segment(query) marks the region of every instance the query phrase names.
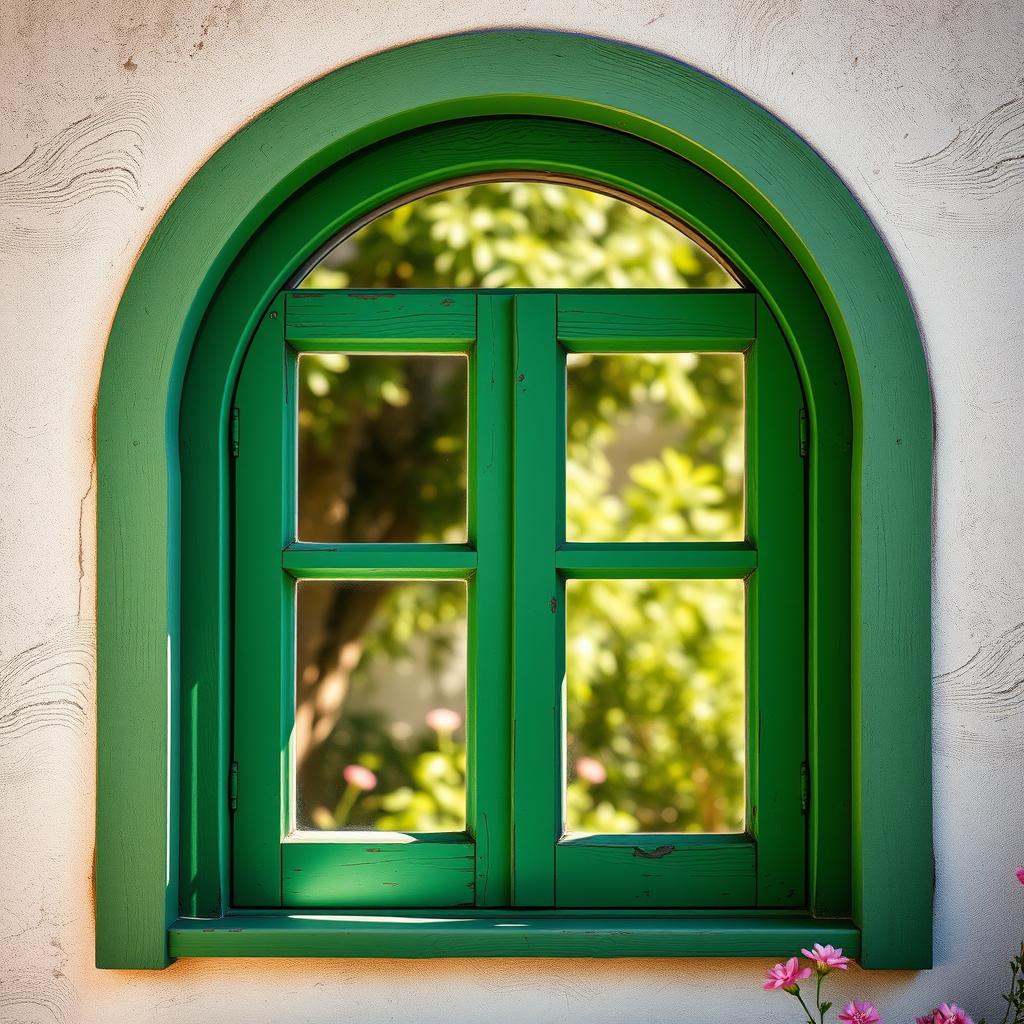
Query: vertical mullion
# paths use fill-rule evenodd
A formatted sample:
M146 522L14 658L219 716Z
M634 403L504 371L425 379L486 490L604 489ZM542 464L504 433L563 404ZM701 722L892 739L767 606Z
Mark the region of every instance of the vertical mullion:
M238 414L238 453L235 463L235 686L234 759L237 763L237 804L233 824L233 901L236 906L281 906L281 838L287 828L287 701L291 691L282 683L290 678L294 583L281 568L281 550L292 538L294 511L290 433L294 395L293 368L284 339L284 301L279 298L261 321L245 360L236 395Z
M556 338L555 296L551 294L522 294L515 297L514 442L514 554L513 755L513 903L518 906L553 906L555 899L555 848L562 826L562 690L564 683L564 588L555 569L555 549L563 530L560 513L564 471L560 453L564 445L564 358Z
M476 843L476 904L483 907L507 906L511 898L511 741L512 598L510 584L512 569L512 337L513 299L507 294L477 296L478 338L470 357L469 466L469 537L477 552L477 569L469 585L469 624L468 761L470 773L468 793L468 822Z
M797 373L785 340L770 311L759 298L757 314L758 334L747 365L748 495L748 535L758 549L758 565L748 584L748 637L750 694L751 822L757 842L758 905L764 907L794 907L805 902L806 820L803 808L803 771L806 762L805 513L804 459L801 454L800 417L803 400Z

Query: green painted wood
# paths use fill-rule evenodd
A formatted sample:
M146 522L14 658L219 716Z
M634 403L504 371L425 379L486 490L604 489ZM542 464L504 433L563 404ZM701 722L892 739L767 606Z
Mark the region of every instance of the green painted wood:
M748 469L747 480L747 529L750 540L758 547L758 568L748 581L748 762L751 767L748 795L751 829L757 840L757 905L763 907L800 907L805 903L806 821L802 807L803 767L807 763L806 724L805 460L801 454L800 414L804 404L798 376L784 340L769 310L759 307L758 337L747 360L746 392Z
M754 918L716 915L689 919L616 916L546 917L538 913L476 918L469 912L447 917L444 911L389 917L385 914L361 915L352 913L293 917L229 917L218 921L176 920L169 935L172 956L232 957L251 956L355 957L380 956L407 958L513 956L524 957L649 957L680 956L783 957L816 941L832 943L855 957L861 944L858 930L847 921L818 921L805 917Z
M236 907L336 905L472 905L475 882L474 844L466 840L458 851L445 837L427 837L411 842L390 842L382 835L376 844L357 846L313 834L293 839L291 724L294 714L295 579L469 578L476 568L477 554L469 545L415 544L322 545L295 542L295 461L297 352L284 338L284 317L277 314L289 297L277 299L243 361L236 398L240 440L235 472L235 537L236 597L234 747L237 770L237 809L234 816L232 898ZM378 305L360 294L360 308L381 309L382 335L395 324L387 302ZM414 304L403 312L404 331L413 317L437 318L432 305Z
M627 297L610 293L575 293L558 297L558 338L567 350L575 352L614 352L639 348L648 352L685 351L742 352L753 342L755 330L754 298L753 294L737 291L695 292L684 294L646 294Z
M515 297L513 591L514 595L513 708L513 905L542 907L554 904L554 845L562 829L562 691L564 683L564 587L555 571L555 550L564 532L565 358L555 338L555 298L554 294L519 295Z
M585 579L701 579L738 579L747 577L757 567L757 550L744 542L694 542L690 543L607 544L587 543L567 544L555 553L555 566L565 578Z
M292 543L281 554L281 564L285 571L297 579L468 579L477 568L477 553L467 545L441 544L353 544L334 545L306 543Z
M815 350L827 350L834 331L850 379L853 465L853 729L854 905L864 931L863 962L871 966L927 967L931 960L930 758L907 759L900 750L929 750L931 410L923 355L910 304L884 245L849 192L816 154L783 125L743 96L668 58L599 40L532 32L492 32L418 43L339 69L272 107L221 148L184 187L139 258L118 310L104 362L98 407L98 638L97 961L106 966L158 966L167 961L166 933L178 895L172 874L178 848L176 710L195 707L203 728L183 730L182 751L196 766L183 777L204 824L192 841L183 835L182 875L197 885L184 895L210 908L223 901L224 802L214 786L196 790L197 780L219 776L226 743L218 715L227 677L223 618L224 454L205 439L182 469L181 519L198 525L180 547L177 456L179 403L224 433L235 372L252 329L275 292L339 226L426 182L511 164L500 148L506 141L523 162L625 187L689 223L727 256L779 316L805 376L813 431L827 418L829 380L813 375ZM428 146L410 134L405 161L381 145L363 161L337 162L366 145L436 121L516 114L507 134L487 128L492 147ZM198 582L180 619L208 623L178 646L179 567ZM577 145L574 120L623 130L604 146ZM828 711L842 704L840 686L822 688L816 721L828 737ZM828 317L828 331L807 333L800 312L819 301ZM374 152L383 165L363 188L337 187L343 177L369 169ZM549 147L529 117L554 115L559 143ZM812 551L812 562L842 566L842 537L828 553ZM832 600L828 627L816 639L827 649L840 617ZM662 156L638 161L628 155L643 139ZM832 904L843 898L834 878L818 878ZM823 659L814 678L826 680L842 652ZM893 836L908 836L897 862L890 856ZM661 158L675 169L656 184L656 165ZM187 663L200 684L178 687ZM840 853L843 843L832 836L819 849ZM193 575L193 547L209 555ZM828 481L812 465L812 484L823 489ZM180 395L189 357L190 395Z
M756 903L756 849L749 837L722 837L637 834L632 836L598 836L560 842L556 849L557 894L559 907L594 907L596 893L602 907L645 908L751 907Z
M404 290L391 293L380 291L325 291L297 290L288 293L286 301L286 335L290 344L299 350L343 347L347 350L400 351L465 351L476 336L476 296L469 292L424 291Z
M828 778L837 780L836 784L839 784L838 779L842 772L832 772L834 773L829 773ZM787 284L798 279L785 278L783 283ZM519 147L524 143L522 138L516 139L516 143ZM565 130L565 126L560 126L559 133L561 137ZM806 308L806 303L805 303L797 308L803 309ZM688 187L692 187L694 183L692 181L688 183ZM636 171L639 165L634 164L634 171ZM543 134L543 130L539 130L536 134ZM674 172L678 170L678 168L673 168ZM796 301L793 306L797 306ZM808 336L810 336L810 332L808 332Z
M295 538L294 467L295 359L287 360L283 326L283 301L278 300L264 318L245 360L236 395L241 443L235 467L235 537L234 754L237 770L237 808L233 817L232 902L239 907L273 907L282 905L280 839L290 829L282 794L288 791L288 738L290 730L290 706L283 680L293 680L294 580L282 571L280 551Z
M419 841L395 843L368 837L363 833L360 842L339 841L333 836L289 840L282 845L282 886L284 901L289 907L347 907L402 908L473 905L475 885L475 845L468 841L454 841L453 837L424 837Z
M509 295L480 295L478 302L478 341L470 359L469 536L477 551L477 569L469 589L469 672L467 758L469 766L468 823L477 843L476 900L480 907L508 906L511 902L512 840L512 589L512 571L513 298Z

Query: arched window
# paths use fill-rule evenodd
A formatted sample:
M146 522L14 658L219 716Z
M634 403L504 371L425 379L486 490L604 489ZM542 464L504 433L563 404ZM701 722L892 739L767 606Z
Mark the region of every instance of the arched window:
M900 462L907 502L887 496L886 517L909 528L920 507L922 422L916 405L867 415L880 402L849 338L863 330L869 304L854 288L839 302L833 277L810 277L831 203L867 238L871 228L810 153L770 121L821 222L797 230L720 162L743 154L672 145L664 130L600 118L584 99L553 111L538 100L511 111L501 104L382 127L344 152L325 149L256 212L184 306L180 406L166 393L181 467L180 529L173 490L166 525L130 522L128 535L165 531L165 551L180 551L180 587L168 577L166 646L156 651L119 579L139 568L120 516L139 499L117 446L132 434L118 402L129 367L115 344L152 272L143 260L119 314L101 394L99 962L161 963L157 931L174 955L304 952L395 955L784 953L796 942L834 940L879 966L924 962L924 948L893 945L910 919L920 931L927 894L900 869L897 905L886 844L922 820L921 764L883 796L882 733L894 720L879 658L906 662L901 725L927 730L920 608L895 632L865 587L866 564L901 591L900 608L920 593L920 545L879 563L881 452ZM125 671L153 680L142 734L167 738L165 819L138 822L139 849L168 853L164 880L114 874L124 855L106 829L143 789L111 772L127 754ZM765 115L695 75L655 61L651 73L666 92L698 88L762 126ZM446 45L547 48L553 36L492 34ZM118 925L119 906L151 906L144 945ZM913 332L897 282L884 293L890 330ZM877 303L892 266L856 270ZM401 52L426 61L434 42ZM362 74L393 75L378 58ZM620 48L618 60L653 60ZM288 103L265 116L281 125Z

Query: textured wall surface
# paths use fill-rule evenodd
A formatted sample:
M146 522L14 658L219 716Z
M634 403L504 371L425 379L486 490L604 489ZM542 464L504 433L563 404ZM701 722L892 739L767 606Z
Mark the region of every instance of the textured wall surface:
M893 1024L953 996L993 1018L1006 959L1024 926L1024 897L1010 874L1024 859L1024 549L1020 541L1024 492L1020 437L1024 434L1024 7L1016 0L895 0L890 4L780 0L477 0L426 0L413 4L165 0L0 0L0 703L0 1022L201 1022L568 1021L771 1021L793 1008L758 990L763 962L687 961L179 962L161 973L94 971L91 891L95 740L95 504L92 417L107 332L132 264L164 209L191 174L224 139L281 95L358 56L428 35L506 25L545 27L607 36L667 52L725 80L774 112L814 145L865 205L896 257L921 321L935 394L937 439L934 537L936 968L920 974L850 972L835 990L875 998Z

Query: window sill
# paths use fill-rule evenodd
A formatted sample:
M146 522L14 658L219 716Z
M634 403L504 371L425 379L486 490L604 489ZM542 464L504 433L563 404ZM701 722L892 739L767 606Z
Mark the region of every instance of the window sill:
M819 920L806 916L616 916L613 911L602 916L497 912L484 916L455 912L412 911L406 914L302 913L255 915L241 914L220 919L178 919L169 931L169 950L171 957L385 957L408 958L468 957L788 957L814 942L833 943L855 957L860 951L860 932L850 921Z

